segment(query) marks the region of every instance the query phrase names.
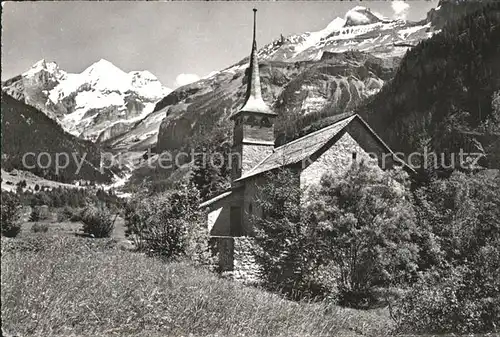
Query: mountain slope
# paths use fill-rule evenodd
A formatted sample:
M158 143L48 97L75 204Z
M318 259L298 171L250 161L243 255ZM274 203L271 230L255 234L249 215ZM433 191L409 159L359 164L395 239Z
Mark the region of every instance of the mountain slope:
M135 123L148 115L153 109L156 102L171 91L163 87L154 75L147 71L136 71L125 73L108 61L102 60L96 62L79 74L68 73L60 69L56 63L42 60L34 65L26 72L3 83L3 90L12 96L40 110L56 121L68 132L74 135L85 139L101 141L113 137L130 129Z
M333 109L340 113L352 110L366 98L380 90L384 82L391 78L394 67L384 65L383 60L363 53L355 52L346 55L326 54L321 61L305 61L295 64L277 61L260 61L261 81L263 85L263 98L278 112L277 129L281 130L299 116L307 115L326 108ZM159 151L180 149L184 147L191 147L192 143L203 142L203 136L218 125L227 128L233 128L228 118L233 112L240 108L244 100L247 80L244 66L220 72L216 77L187 86L182 89L191 93L187 97L174 104L165 106L161 110L166 116L160 127L157 146Z
M111 182L113 175L109 170L100 171L100 149L93 143L79 139L63 131L59 125L40 111L2 92L1 102L2 120L2 168L6 170L17 169L31 172L43 178L63 182L72 182L76 180L83 180L102 183ZM66 166L65 153L69 158L66 168L56 169L57 157L62 166ZM23 164L23 158L26 154L25 161L26 165ZM79 163L83 163L79 171Z
M498 156L500 128L500 106L498 99L500 91L500 4L492 3L475 12L444 26L443 31L409 51L403 60L394 79L364 107L360 111L369 122L394 149L408 153L415 151L422 151L426 146L429 151L448 153L458 152L461 147L466 151L481 152L487 155L485 163L496 167L494 156Z
M427 15L427 21L431 23L436 29L441 29L447 24L459 20L466 15L471 14L479 10L488 2L495 2L495 0L470 1L454 0L440 0L437 7L429 11Z
M349 11L344 18L336 18L324 30L281 38L261 48L258 53L265 101L279 113L278 131L285 129L285 125L291 126L296 118L328 109L340 114L352 110L368 97L378 92L386 81L390 80L402 56L410 46L432 34L432 29L427 22L413 23L400 20L387 20L363 7L358 6ZM231 127L228 116L242 105L246 86L246 70L248 62L246 57L238 63L197 82L177 89L162 100L158 102L154 111L125 134L110 140L108 144L118 149L143 150L153 146L157 142L159 151L172 150L189 147L195 142L203 142L203 134L210 133L214 126ZM159 130L157 123L163 120Z
M357 6L346 13L345 18L336 18L323 30L315 32L308 32L279 39L263 47L259 54L260 59L278 60L289 62L311 60L320 60L324 52L342 52L355 50L366 52L378 57L386 58L402 57L409 47L416 44L420 41L429 37L435 32L430 22L426 20L419 22L410 22L402 20L392 20L384 18L379 14L373 13L368 8Z

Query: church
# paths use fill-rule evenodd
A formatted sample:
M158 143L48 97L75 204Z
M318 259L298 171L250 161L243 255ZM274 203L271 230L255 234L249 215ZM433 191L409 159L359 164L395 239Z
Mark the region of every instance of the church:
M201 204L201 208L208 209L208 228L212 237L250 237L254 234L251 222L251 215L262 216L262 212L256 203L256 194L259 186L266 183L266 173L285 167L295 170L300 178L297 182L303 190L313 184L318 184L325 173L340 175L346 172L354 161L377 161L380 167L389 168L396 164L402 164L391 150L359 115L352 115L323 128L281 146L275 148L274 123L277 116L263 100L261 92L257 51L255 21L256 10L254 9L253 43L251 51L247 89L244 105L230 117L234 124L233 132L231 188L217 196Z

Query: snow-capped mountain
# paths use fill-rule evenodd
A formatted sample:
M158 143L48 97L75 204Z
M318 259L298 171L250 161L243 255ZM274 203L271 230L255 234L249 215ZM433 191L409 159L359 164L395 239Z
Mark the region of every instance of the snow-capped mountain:
M342 112L352 110L363 100L379 91L386 81L390 80L402 57L408 49L436 33L429 21L413 22L389 19L364 7L357 6L347 12L344 17L333 19L323 30L278 38L258 50L265 99L279 114L304 115L327 108ZM157 104L156 110L127 132L114 139L113 147L143 149L153 146L157 141L159 150L177 148L199 128L206 128L204 114L211 124L223 120L242 104L246 88L245 71L248 65L248 57L238 63L191 84L177 89Z
M21 75L6 81L3 85L3 90L15 98L22 100L42 111L61 125L63 129L72 134L85 139L101 141L118 135L127 131L138 121L142 119L152 112L157 101L167 95L171 90L164 87L154 75L147 71L134 71L126 73L108 61L102 59L78 74L68 73L60 69L56 63L43 60L36 63L27 71Z
M320 60L323 52L342 52L350 50L356 50L366 52L379 57L402 57L409 47L431 36L434 32L430 23L425 20L418 22L411 22L403 20L392 20L361 6L356 6L345 14L345 18L336 18L322 30L314 32L308 32L281 38L263 47L259 56L264 59L294 61Z

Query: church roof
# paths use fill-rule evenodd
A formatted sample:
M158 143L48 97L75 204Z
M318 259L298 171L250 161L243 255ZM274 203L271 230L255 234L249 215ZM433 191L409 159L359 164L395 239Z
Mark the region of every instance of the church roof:
M281 167L298 163L303 160L311 157L321 149L332 139L337 135L355 119L358 119L366 129L382 146L387 152L393 154L393 159L400 162L406 168L411 171L416 172L410 165L399 159L389 147L359 115L355 114L340 120L333 124L311 133L274 149L274 151L243 176L234 181L241 181ZM215 202L231 195L231 189L201 204L200 207L206 207Z
M225 192L224 192L204 202L199 205L199 208L207 207L208 206L215 202L224 198L230 195L231 195L232 191L230 190Z
M280 167L298 163L312 156L318 151L329 141L342 131L352 120L357 119L366 127L367 131L373 135L388 153L392 153L394 160L400 161L404 166L411 170L415 170L404 162L398 159L397 157L389 147L360 116L356 114L341 120L331 125L297 139L274 149L273 153L268 156L247 173L234 181L240 181Z
M336 135L356 117L356 115L341 120L331 125L297 139L274 149L273 153L268 156L251 170L235 181L240 181L253 176L281 167L300 162L300 161L309 157L315 153L320 149L331 139Z
M245 102L241 109L230 117L231 119L242 112L252 112L261 114L272 115L272 116L276 115L267 105L263 100L260 81L259 68L257 53L256 34L256 9L254 9L253 43L251 52L247 88Z

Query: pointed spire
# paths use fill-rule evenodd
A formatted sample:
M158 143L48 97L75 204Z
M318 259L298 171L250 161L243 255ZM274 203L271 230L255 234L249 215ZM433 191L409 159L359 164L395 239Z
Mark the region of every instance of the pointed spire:
M256 99L262 99L259 70L258 59L257 54L256 31L256 17L257 9L253 8L254 16L253 35L252 48L250 58L250 64L249 68L250 72L248 80L248 84L246 98L246 102L252 95Z
M262 98L261 85L260 80L258 58L257 54L256 31L256 14L257 10L255 7L253 10L254 14L253 37L252 48L250 57L250 61L246 95L245 102L243 106L235 115L242 111L251 112L261 113L265 114L276 115L275 113L271 111Z

